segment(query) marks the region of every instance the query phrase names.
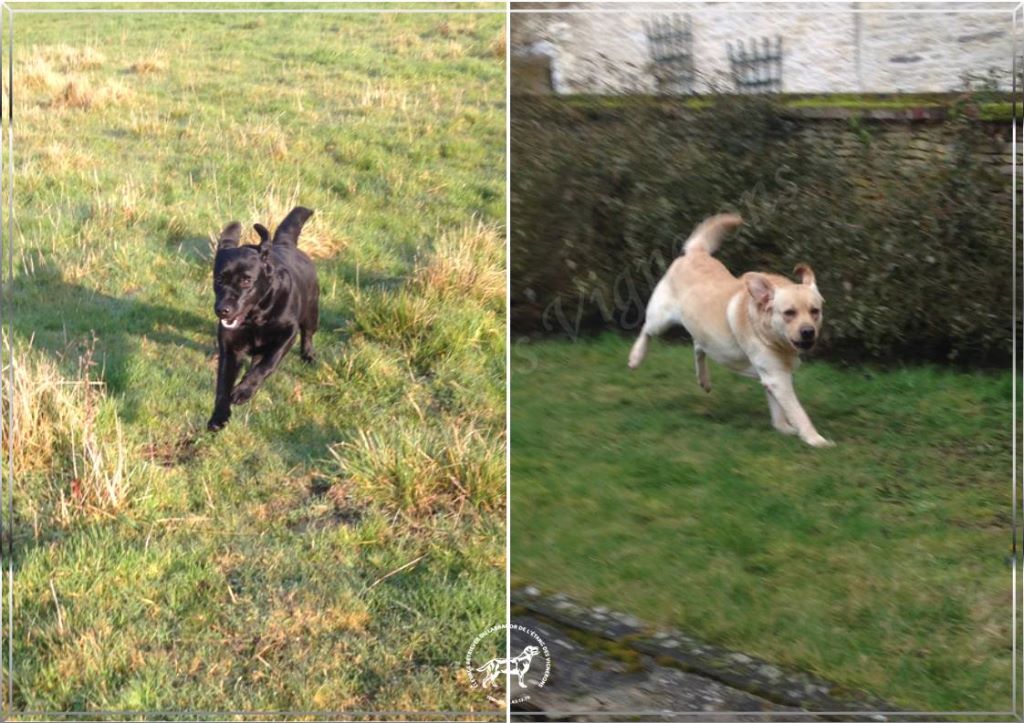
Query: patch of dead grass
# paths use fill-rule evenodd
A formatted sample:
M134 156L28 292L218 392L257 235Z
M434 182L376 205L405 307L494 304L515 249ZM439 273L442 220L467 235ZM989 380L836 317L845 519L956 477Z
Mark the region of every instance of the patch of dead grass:
M235 141L243 148L253 148L279 161L287 158L289 154L288 136L277 122L269 121L253 124L239 125L234 128Z
M361 633L365 631L371 619L368 611L362 606L348 604L332 606L310 595L300 596L291 592L280 606L271 610L266 620L263 631L264 640L275 641L302 640L308 637L342 632L349 633Z
M415 517L445 512L460 515L466 504L483 509L493 509L499 507L504 489L503 448L493 443L493 435L478 429L470 420L450 419L439 428L408 424L393 425L390 429L377 431L361 430L355 439L329 448L341 471L350 481L354 492L384 508Z
M417 267L414 278L424 289L441 297L471 297L486 303L503 302L505 297L505 278L504 265L505 245L504 238L498 226L477 222L445 233L436 244L433 254L427 262Z
M18 70L15 76L21 87L33 90L39 90L51 93L66 84L67 80L66 76L54 70L48 61L39 56L33 56L28 59Z
M155 51L137 60L129 66L129 72L138 75L147 75L162 72L167 69L168 64L163 54L159 51Z
M507 46L506 28L502 28L498 35L493 39L489 45L490 52L496 57L503 60L506 58Z
M98 50L90 46L73 46L64 44L39 48L31 57L41 57L65 73L95 69L101 67L106 61L106 56Z
M123 100L129 95L128 89L121 83L113 81L95 84L88 79L80 77L70 78L64 87L52 101L52 106L58 108L86 110L99 109Z
M298 188L286 196L273 187L250 209L250 223L244 230L242 243L258 244L259 240L251 226L258 221L273 232L277 226L295 206L303 205L300 192ZM323 211L314 208L314 213L303 229L299 238L299 248L313 258L329 258L343 250L347 246L348 240L332 231L327 216Z
M4 334L3 341L8 362L2 371L12 379L10 392L3 399L3 438L11 444L12 453L6 464L13 464L13 474L44 473L49 477L50 491L57 521L65 525L81 515L108 515L121 508L128 500L134 468L129 462L132 457L116 413L109 409L107 419L101 419L106 395L104 383L93 377L94 345L90 344L79 358L77 374L70 378L64 375L56 362L44 356L30 354L28 349L12 351L9 338Z
M81 170L92 167L94 162L92 158L78 150L70 147L66 144L58 141L51 141L39 149L39 162L49 174L58 174Z
M121 225L133 223L139 217L140 209L145 198L145 194L142 184L133 177L129 175L111 192L97 198L94 207L94 214L89 223L112 228Z

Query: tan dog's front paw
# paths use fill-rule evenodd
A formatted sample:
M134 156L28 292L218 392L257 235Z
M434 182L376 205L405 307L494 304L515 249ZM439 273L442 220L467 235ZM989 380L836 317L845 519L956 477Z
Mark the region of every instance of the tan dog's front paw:
M812 446L821 448L830 447L834 447L835 443L828 440L819 434L816 434L812 436L802 438L806 443Z
M710 393L712 390L712 386L709 380L703 379L699 379L699 385L706 393Z

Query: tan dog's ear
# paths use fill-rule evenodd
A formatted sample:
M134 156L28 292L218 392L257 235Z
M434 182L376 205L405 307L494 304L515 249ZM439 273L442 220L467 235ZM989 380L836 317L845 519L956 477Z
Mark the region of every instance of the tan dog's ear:
M815 277L814 273L810 266L804 263L799 263L794 269L794 274L798 276L803 284L809 286L816 286Z
M751 296L755 301L759 309L763 309L771 302L774 297L774 287L769 279L761 274L754 273L750 273L745 276L745 282L747 289Z

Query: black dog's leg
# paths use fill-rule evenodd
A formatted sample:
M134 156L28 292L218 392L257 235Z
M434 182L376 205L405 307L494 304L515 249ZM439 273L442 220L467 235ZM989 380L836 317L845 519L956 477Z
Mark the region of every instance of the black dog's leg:
M304 327L300 330L301 336L301 341L300 356L303 361L307 363L312 363L315 359L312 342L313 331L309 331Z
M313 349L312 338L318 328L318 294L314 293L306 316L300 328L301 336L300 355L304 362L311 363L314 361L315 357Z
M216 386L215 407L206 427L211 431L217 431L226 425L231 415L231 391L237 377L240 367L240 363L237 353L227 347L222 341L219 345L218 369Z
M297 329L293 328L291 332L283 342L275 349L263 355L259 361L251 366L243 378L230 394L230 400L232 404L243 404L249 400L270 374L274 371L293 344L297 335Z

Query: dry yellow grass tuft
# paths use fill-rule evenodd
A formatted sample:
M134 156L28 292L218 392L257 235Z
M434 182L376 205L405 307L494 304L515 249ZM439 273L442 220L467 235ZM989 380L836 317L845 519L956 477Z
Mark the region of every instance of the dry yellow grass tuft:
M167 134L170 123L167 117L153 112L130 110L128 117L127 127L135 136L153 139Z
M127 90L120 82L95 83L84 77L82 73L102 66L106 59L102 53L89 46L79 47L58 45L38 47L21 64L15 77L20 87L30 90L45 92L49 99L44 105L57 108L89 109L103 106L127 96Z
M80 71L98 68L106 62L106 58L103 53L90 46L75 47L64 44L40 48L36 51L50 63L57 66L63 72Z
M494 444L493 434L479 428L473 420L453 418L445 421L441 428L425 428L419 424L398 423L381 432L363 430L352 440L330 446L329 451L338 462L352 486L353 492L376 504L404 514L411 518L439 513L460 515L466 504L484 509L494 509L502 504L504 468L503 446Z
M498 226L478 222L446 233L438 240L433 254L427 262L417 267L416 279L422 287L440 296L468 296L484 302L503 302L505 297L505 280L504 263L505 247L504 238Z
M267 153L276 160L284 160L288 155L287 135L277 122L272 121L234 126L233 131L239 146L249 148L254 148Z
M384 83L367 83L362 91L358 96L358 102L361 107L368 108L377 108L386 110L409 111L419 107L421 98L417 95L413 95L394 84Z
M75 171L79 171L85 168L92 167L94 159L80 150L57 141L51 141L39 149L39 158L40 164L47 173L54 174L60 174Z
M2 371L12 379L10 391L3 399L3 438L11 447L11 453L5 462L13 465L13 474L44 473L50 481L50 501L54 504L56 520L65 525L80 515L109 514L121 508L127 500L133 473L128 461L130 457L116 412L103 409L106 397L103 383L92 378L93 350L91 344L78 359L78 372L74 378L65 378L56 362L44 356L31 354L31 347L13 352L6 333L3 339L6 363Z
M48 62L42 56L31 56L18 70L15 77L20 83L21 87L33 90L42 90L50 93L64 85L67 81L65 76L55 71Z
M128 89L118 82L110 82L94 86L87 78L71 78L63 89L54 99L52 104L54 107L87 110L101 108L124 99L128 94Z
M141 204L145 196L142 187L132 176L127 176L111 200L111 210L120 214L122 219L128 223L132 223L138 218Z
M312 258L329 258L343 250L347 245L347 239L339 236L331 230L328 220L322 210L314 209L314 214L304 227L299 240L299 247ZM251 222L245 232L241 243L260 243L250 224L259 222L273 231L291 209L298 205L303 205L300 192L297 187L287 198L272 187L250 212Z
M296 594L290 594L280 607L276 607L269 612L264 629L264 640L301 640L311 636L345 632L362 633L370 621L370 614L361 606L353 606L350 600L348 605L325 607L322 600L310 599L311 595L302 600Z
M493 40L490 44L490 50L494 56L504 60L506 56L507 44L506 31L504 27Z
M146 75L165 71L169 65L161 52L154 52L146 56L137 60L129 68L129 72L139 75Z
M276 160L282 160L286 158L288 154L288 147L284 135L273 140L270 145L270 152L272 157Z
M253 19L245 22L240 26L242 29L249 30L265 27L266 23L266 18L263 16L258 16Z
M130 224L138 218L141 205L145 197L142 185L131 175L126 175L118 187L109 193L98 195L93 205L93 213L89 223L111 229L122 227L126 224ZM86 255L86 260L91 257Z
M449 60L459 60L466 56L466 48L464 44L456 39L450 38L446 44L444 51L443 57Z

